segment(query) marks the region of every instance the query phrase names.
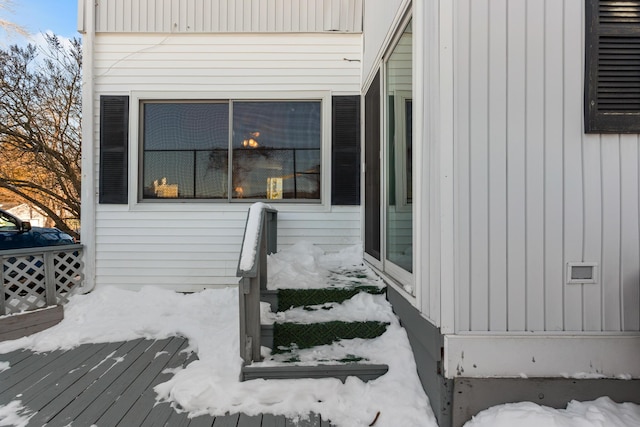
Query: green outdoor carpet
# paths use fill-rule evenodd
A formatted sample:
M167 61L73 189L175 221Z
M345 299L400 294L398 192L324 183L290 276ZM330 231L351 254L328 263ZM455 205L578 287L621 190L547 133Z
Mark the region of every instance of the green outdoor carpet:
M288 351L293 347L301 349L315 347L313 346L327 345L342 339L352 339L356 338L367 339L375 338L383 334L389 324L387 323L371 321L365 322L354 322L333 321L329 322L309 324L287 323L278 323L274 324L273 336L274 344L273 352L275 353Z

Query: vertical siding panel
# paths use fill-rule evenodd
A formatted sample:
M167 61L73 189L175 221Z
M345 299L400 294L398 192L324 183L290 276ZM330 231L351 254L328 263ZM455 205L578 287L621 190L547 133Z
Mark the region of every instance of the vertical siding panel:
M508 103L508 170L507 183L508 211L507 215L508 233L508 302L509 306L508 319L510 331L524 331L526 323L526 284L525 280L526 262L525 206L526 196L526 184L525 180L527 167L525 154L526 126L526 71L527 60L526 31L527 27L526 4L523 0L509 0L508 5L508 20L509 24L508 41Z
M115 0L115 31L120 32L125 32L125 15L124 11L125 9L124 0ZM129 14L127 14L126 18L129 18Z
M229 15L229 10L228 0L220 0L219 6L218 23L219 27L219 31L222 32L228 31Z
M527 33L526 48L527 52L526 73L527 77L526 88L526 125L525 154L527 163L525 188L526 196L526 323L525 329L531 331L544 331L544 128L544 100L545 33L545 3L538 1L528 1L527 6Z
M205 19L209 19L210 15L209 13L210 5L209 1L199 0L192 0L191 9L190 7L189 13L192 18L193 22L192 31L200 33L205 31L205 27L204 25ZM207 3L206 7L204 3Z
M268 14L267 21L267 30L270 31L275 31L277 27L276 26L276 21L277 5L276 0L268 0L267 7Z
M470 317L470 284L470 172L470 146L471 142L470 125L470 107L469 103L470 89L470 7L469 0L458 0L458 8L457 27L455 31L456 61L455 83L454 87L456 115L458 123L454 131L455 144L458 148L455 175L459 178L456 182L457 188L456 201L458 239L456 251L457 255L456 263L459 271L456 280L457 307L456 314L456 332L471 330Z
M256 32L260 32L261 13L260 15L261 9L261 4L264 4L264 2L260 0L252 0L251 9L251 31Z
M253 18L254 12L253 7L254 5L253 0L243 0L241 3L243 4L242 13L242 18L243 26L242 30L247 32L255 30L253 26L252 27L253 22Z
M282 31L287 32L292 32L292 3L297 0L284 0L283 7L283 24Z
M220 29L220 0L211 0L206 2L209 6L210 15L209 20L209 26L207 27L207 31L212 32L218 32Z
M301 30L300 27L300 3L296 1L292 1L291 6L291 31L295 32L299 32Z
M600 164L601 141L599 135L583 135L582 147L583 155L583 176L584 194L583 261L590 262L596 262L601 266L602 254L602 180ZM582 306L583 318L582 331L601 331L603 322L602 303L602 277L596 277L596 284L582 285ZM583 37L580 51L584 52L585 46ZM584 28L584 10L580 16ZM581 67L584 68L584 61Z
M563 329L563 295L564 277L562 212L563 198L562 191L563 173L562 135L563 125L563 46L561 42L563 35L563 2L556 0L546 0L546 32L545 49L546 53L545 70L545 208L545 274L544 278L545 288L545 331L558 331Z
M149 0L141 0L140 5L140 31L145 32L151 31L150 25L153 21L155 11L154 4L156 2L150 2L153 4L149 4ZM151 11L154 7L153 12Z
M325 23L324 22L324 1L326 0L316 0L315 3L316 7L315 12L315 26L317 31L322 31L324 27Z
M602 135L602 150L601 154L602 170L602 197L603 221L602 264L603 308L603 330L608 331L620 331L622 327L622 317L621 306L622 296L620 282L620 234L621 230L620 213L621 200L620 189L620 135Z
M202 30L200 31L207 32L212 32L213 24L213 12L214 8L217 3L215 0L209 0L207 1L201 0L202 4Z
M266 32L269 27L269 15L271 11L270 5L274 2L268 1L260 1L259 4L258 30L261 32Z
M122 6L123 8L121 11L123 22L123 32L131 32L132 28L132 4L131 0L123 0Z
M232 31L237 31L238 27L236 20L236 5L235 1L231 0L226 0L225 4L226 6L226 27L225 31L234 32Z
M315 9L316 1L310 1L303 4L304 12L303 18L304 22L303 23L305 30L311 32L315 31Z
M143 0L146 6L146 10L142 17L143 22L142 25L144 31L151 32L155 31L156 27L155 28L156 18L156 2L148 0Z
M276 31L283 31L284 27L284 1L286 0L276 0L275 17L275 27Z
M602 186L600 162L600 137L596 135L586 135L583 143L584 191L584 240L583 259L587 262L596 262L601 266L602 230ZM598 278L596 284L588 284L583 286L583 309L584 313L583 324L583 331L600 331L602 327L602 279Z
M108 28L109 21L108 23L109 11L110 3L105 0L99 0L97 8L96 7L97 13L96 21L98 24L99 28ZM113 5L113 3L110 4Z
M181 18L184 23L181 29L183 31L193 32L195 30L196 24L195 4L195 0L183 0L182 4L181 13L182 14ZM198 19L202 13L202 9L200 9Z
M106 2L107 6L107 11L106 22L108 31L115 31L116 29L116 9L117 5L115 1L110 1L112 2Z
M639 223L640 213L638 209L638 197L640 190L638 183L638 145L639 141L637 135L622 135L620 151L621 157L621 205L620 209L621 215L621 255L622 309L622 331L640 331L640 280L638 268L640 260L640 249L638 245L638 239L640 235Z
M362 32L363 0L188 0L96 0L96 32L195 32L200 33L223 32L314 32L330 31Z
M348 27L349 11L349 6L348 2L344 0L340 0L340 14L339 29L343 29Z
M129 31L136 32L140 31L140 12L141 2L137 1L133 4L129 3L127 6L130 11L130 18L129 22L130 26Z
M471 234L470 238L471 262L470 268L471 288L471 326L474 331L488 331L489 305L489 285L488 256L489 242L488 227L489 223L488 190L488 110L488 47L488 0L472 0L471 5L471 20L470 91L470 184Z
M488 77L488 154L487 158L488 180L488 269L489 331L507 331L507 276L506 272L507 252L507 131L507 84L508 80L507 49L507 0L493 0L489 2L488 27L489 34L488 61L489 66Z
M352 31L361 31L362 29L362 0L357 0L353 2L354 13L353 14L353 26Z
M161 31L173 32L175 31L174 24L173 18L174 19L172 8L172 4L170 0L164 0L162 3L162 7L159 13L159 19Z
M564 48L565 52L564 71L564 117L565 121L564 130L564 248L565 262L582 261L583 253L583 214L584 200L582 146L583 128L580 126L583 108L582 101L583 86L579 77L583 73L582 63L583 54L581 34L582 30L580 17L584 14L580 0L566 0L564 20L565 26ZM565 330L576 331L582 330L583 318L582 285L565 285L564 305L565 323Z

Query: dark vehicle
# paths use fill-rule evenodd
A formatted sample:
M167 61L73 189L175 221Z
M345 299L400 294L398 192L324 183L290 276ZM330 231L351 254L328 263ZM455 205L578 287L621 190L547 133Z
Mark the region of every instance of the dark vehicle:
M73 237L55 228L32 227L30 223L26 221L22 221L5 211L0 210L0 250L15 249L49 246L75 244Z

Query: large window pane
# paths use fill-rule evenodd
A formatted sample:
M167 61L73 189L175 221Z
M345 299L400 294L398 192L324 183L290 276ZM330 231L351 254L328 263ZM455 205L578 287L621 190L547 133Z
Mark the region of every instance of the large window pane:
M232 185L234 198L267 199L320 199L320 167L321 127L320 102L300 102L233 102L233 168Z
M181 199L320 199L321 112L320 101L252 102L233 102L233 108L229 102L160 102L143 102L142 198ZM233 148L232 164L229 164L229 147ZM233 122L233 132L230 138L229 121ZM229 184L229 174L233 177Z
M144 150L201 150L219 148L228 149L228 132L229 116L227 103L146 103L144 107Z
M412 197L412 119L412 34L410 21L386 63L386 75L387 125L388 131L387 135L386 226L386 259L408 272L412 272L413 258L412 242L413 228Z
M226 199L228 196L228 149L221 149L210 151L198 151L196 154L196 191L195 198L205 198Z
M194 156L193 152L185 151L156 151L145 153L144 164L144 198L194 198Z
M161 102L143 104L143 149L143 198L228 198L228 167L229 111L227 103L174 103Z

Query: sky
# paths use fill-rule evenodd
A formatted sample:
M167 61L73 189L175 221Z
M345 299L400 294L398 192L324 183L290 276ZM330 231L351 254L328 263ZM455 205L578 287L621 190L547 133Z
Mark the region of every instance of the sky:
M67 38L79 37L77 30L77 6L78 0L13 0L13 13L4 10L0 10L2 18L22 26L31 34L35 34L43 32L51 31L57 35ZM3 44L11 44L19 42L20 36L13 36L9 41L3 32L0 36Z
M190 349L197 352L199 359L176 371L171 379L154 387L158 400L174 402L194 416L205 413L215 415L240 412L250 415L272 413L293 417L314 412L331 421L335 427L367 427L376 416L375 427L438 427L416 373L415 363L406 334L383 295L357 295L331 310L339 320L377 320L391 323L383 336L370 340L346 340L326 346L300 351L300 363L306 364L307 353L320 352L320 359L345 353L364 355L373 363L389 364L389 373L367 383L351 376L344 384L335 378L239 382L241 362L238 349L238 288L210 289L197 294L181 294L157 287L146 287L136 292L119 289L115 286L103 286L86 295L74 295L65 307L64 319L54 327L30 336L0 343L0 372L12 369L9 362L2 362L1 354L22 348L43 351L76 347L84 343L115 342L140 338L161 339L177 335L188 338ZM590 402L570 402L565 409L554 409L527 402L499 405L477 414L465 427L635 427L640 426L640 405L614 402L606 396ZM334 254L326 254L309 243L300 243L268 257L269 283L284 287L311 288L331 271L362 265L362 249L356 246ZM34 413L17 394L10 403L0 404L0 425L25 426ZM311 314L300 308L272 314L299 323L306 323L299 317ZM366 280L377 286L383 282L367 268ZM346 313L358 319L343 319Z

